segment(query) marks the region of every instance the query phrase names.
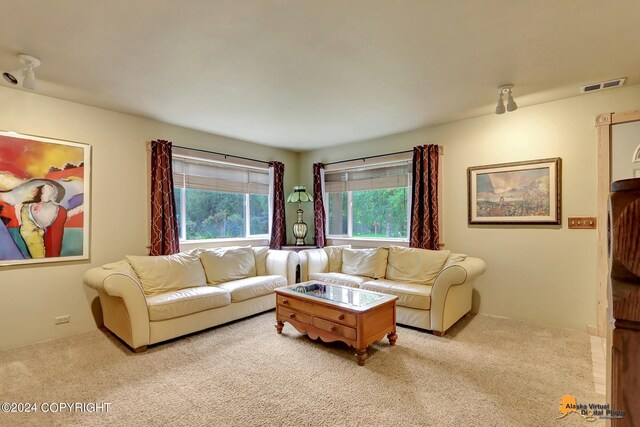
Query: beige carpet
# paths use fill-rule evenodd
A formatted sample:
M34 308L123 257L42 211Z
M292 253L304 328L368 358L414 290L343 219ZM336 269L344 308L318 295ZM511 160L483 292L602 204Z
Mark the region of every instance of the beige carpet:
M98 331L0 353L0 402L107 402L111 404L108 413L0 414L0 425L104 425L315 426L365 425L380 426L547 426L591 425L575 413L556 421L560 399L564 394L574 394L580 403L603 403L603 397L594 393L589 335L577 331L543 327L522 322L479 315L465 318L444 338L400 326L397 346L391 348L386 340L370 348L366 367L357 366L352 350L339 343L328 344L312 341L286 324L282 337L277 335L273 326L274 316L271 312L152 347L145 354L133 354L107 332Z

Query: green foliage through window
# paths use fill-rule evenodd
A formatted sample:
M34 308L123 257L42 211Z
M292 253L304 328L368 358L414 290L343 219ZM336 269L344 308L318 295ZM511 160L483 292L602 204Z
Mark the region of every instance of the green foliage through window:
M396 239L408 239L408 187L397 188L357 191L332 192L327 194L328 214L327 222L329 235L350 237L365 238ZM349 197L351 197L352 235L350 236L348 231L349 211Z
M268 234L268 195L232 193L187 188L174 188L179 228L181 239L194 240L229 238L242 238L254 235L263 235ZM249 229L247 234L245 203L249 203Z

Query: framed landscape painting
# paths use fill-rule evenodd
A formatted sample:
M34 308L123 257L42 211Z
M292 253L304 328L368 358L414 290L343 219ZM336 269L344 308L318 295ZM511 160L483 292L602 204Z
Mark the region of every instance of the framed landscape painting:
M0 266L65 261L89 259L89 216L91 147L85 144L0 131Z
M468 224L538 224L557 225L561 224L561 158L556 158L474 167L468 168Z

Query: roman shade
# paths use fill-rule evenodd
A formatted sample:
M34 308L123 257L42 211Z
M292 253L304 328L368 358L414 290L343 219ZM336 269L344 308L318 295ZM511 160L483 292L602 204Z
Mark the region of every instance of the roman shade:
M175 187L231 193L252 194L269 194L269 174L267 168L247 167L249 166L227 164L219 161L202 158L197 159L186 155L186 151L175 149L173 155L173 175Z
M408 187L411 168L407 161L397 163L380 165L373 167L345 170L332 172L328 171L324 172L325 192L359 191L391 188Z

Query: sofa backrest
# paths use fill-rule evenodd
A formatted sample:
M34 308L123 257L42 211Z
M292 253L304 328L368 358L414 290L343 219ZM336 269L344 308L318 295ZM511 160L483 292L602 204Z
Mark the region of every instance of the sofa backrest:
M134 270L144 291L147 296L176 291L182 289L200 286L206 286L206 276L198 255L194 253L184 253L162 256L126 256L126 259Z
M105 264L102 268L127 274L139 282L147 296L198 286L213 285L232 280L255 276L267 276L267 257L269 253L269 247L237 247L211 248L198 248L168 256L128 256L123 260L113 263Z
M221 247L204 249L200 253L200 259L205 272L208 284L213 285L256 276L256 261L254 253L251 247Z
M440 272L443 268L451 252L448 250L430 250L415 248L410 248L395 246L390 246L389 251L388 263L385 278L390 280L406 282L414 282L424 284L432 285Z
M439 273L445 268L455 263L463 261L468 255L453 253L448 250L431 250L393 246L370 249L352 249L339 246L326 246L323 251L312 250L307 252L308 271L321 272L339 272L347 274L376 278L384 278L390 280L428 284L433 284Z
M261 246L259 247L252 247L255 259L256 271L256 276L263 276L267 275L267 258L269 251L269 247L265 246Z
M378 247L380 248L360 249L343 249L342 254L342 273L361 276L370 277L375 279L384 278L387 265L387 261L389 252L387 248Z
M342 272L342 253L343 249L348 246L327 246L323 248L327 256L326 260L327 264L326 268L328 272Z

